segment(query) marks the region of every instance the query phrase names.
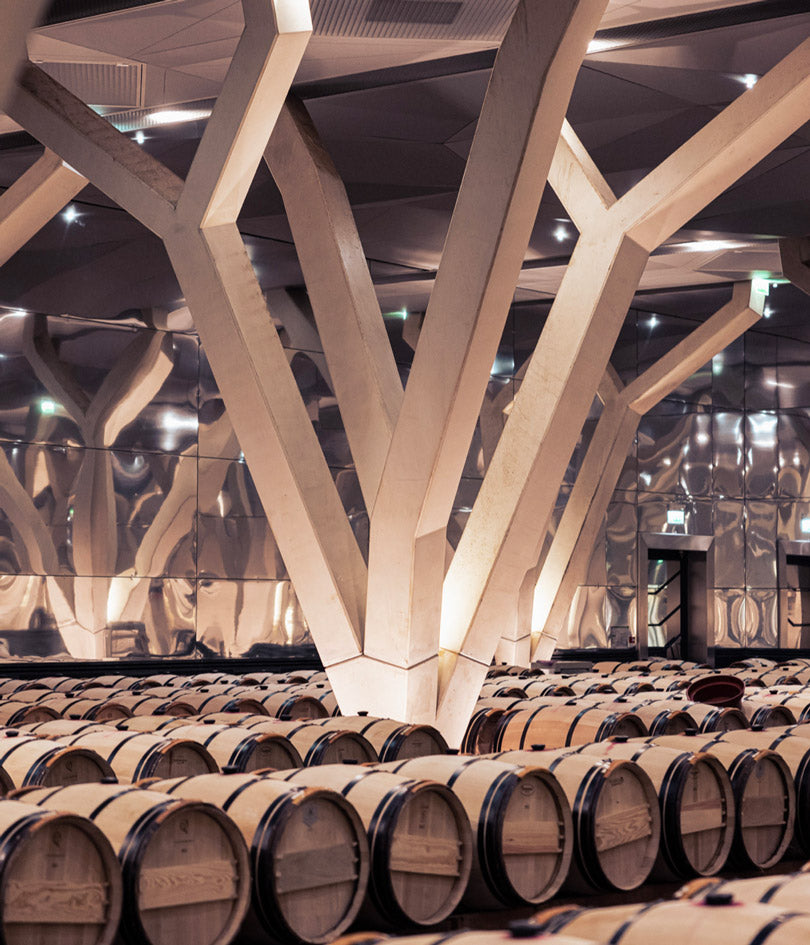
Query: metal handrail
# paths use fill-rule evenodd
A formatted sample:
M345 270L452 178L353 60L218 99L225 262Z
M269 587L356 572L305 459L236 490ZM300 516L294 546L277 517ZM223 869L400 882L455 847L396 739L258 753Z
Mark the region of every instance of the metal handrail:
M665 583L657 587L655 591L650 592L648 587L648 596L656 596L677 578L681 576L681 569L680 569L672 575Z
M668 613L662 620L656 623L648 621L648 627L652 627L659 628L665 623L676 613L681 609L681 603L678 603L673 610Z

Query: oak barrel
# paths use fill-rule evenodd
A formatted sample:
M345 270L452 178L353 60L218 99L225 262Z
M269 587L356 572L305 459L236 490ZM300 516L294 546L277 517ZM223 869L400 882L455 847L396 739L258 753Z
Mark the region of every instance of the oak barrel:
M204 746L221 768L229 767L244 773L266 768L272 768L282 770L301 767L304 762L291 741L282 735L270 732L246 731L242 727L219 724L208 725L201 722L168 728L172 738L190 739Z
M74 814L49 811L17 800L2 800L0 804L0 936L5 945L110 945L116 936L122 911L122 877L115 853L104 834L88 820Z
M573 825L570 806L564 792L554 776L545 769L526 767L476 756L445 756L422 757L386 764L384 768L410 777L435 779L447 785L461 802L468 816L475 840L471 876L462 904L479 911L485 905L512 906L544 902L558 891L567 877L573 854Z
M323 765L273 774L268 777L298 784L331 788L342 793L358 812L366 830L370 849L369 903L383 920L396 924L429 925L443 920L456 908L466 888L471 871L472 839L467 816L460 802L446 786L433 781L415 780L383 770L346 765Z
M326 718L330 716L330 711L324 703L310 695L294 692L284 692L278 691L263 695L260 699L264 712L270 716L283 720L316 719ZM239 711L251 711L245 708Z
M228 813L239 828L249 848L253 873L252 902L255 919L275 941L317 943L327 942L347 928L356 917L366 893L369 875L369 853L365 829L356 811L340 793L322 788L309 788L247 774L221 775L214 774L154 783L151 787L177 797L209 801Z
M579 886L584 883L588 888L629 890L639 887L650 875L658 854L661 831L661 822L657 793L648 775L635 762L618 760L608 762L566 750L556 751L509 751L494 755L499 759L522 765L547 767L555 776L565 792L572 810L575 835L574 870L571 877L572 885Z
M713 879L695 880L685 885L677 894L678 898L705 900L706 896L731 895L735 901L748 903L757 902L764 903L787 910L807 912L810 899L810 873L802 871L790 874L760 876L744 879Z
M196 801L186 801L150 790L124 785L93 784L58 788L34 788L20 794L25 801L52 810L68 811L91 819L108 838L120 861L123 877L124 901L121 935L129 945L225 945L232 941L248 911L250 896L250 869L247 849L238 828L226 814L212 805Z
M0 704L0 726L14 726L29 723L42 722L59 717L59 712L49 705L37 703L33 704L22 702L2 700Z

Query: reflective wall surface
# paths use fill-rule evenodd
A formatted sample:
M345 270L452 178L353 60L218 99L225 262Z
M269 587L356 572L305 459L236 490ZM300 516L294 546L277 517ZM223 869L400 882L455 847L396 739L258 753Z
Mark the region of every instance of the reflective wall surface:
M39 315L0 307L0 658L69 654L78 658L190 655L244 656L265 643L298 644L310 641L307 625L208 364L186 311L157 326L148 311L130 310L115 320ZM810 539L810 343L776 335L765 320L698 371L642 420L560 644L574 646L627 646L635 626L639 532L673 532L715 536L715 639L719 645L800 646L810 640L810 589L779 574L778 543ZM303 294L269 307L362 552L368 554L368 519L317 330ZM548 312L548 299L512 306L447 527L450 545L458 544ZM625 383L639 374L726 301L720 295L711 311L677 314L631 309L611 361ZM562 483L544 547L549 546L602 410L595 400ZM407 312L383 313L403 383L407 383L415 334Z

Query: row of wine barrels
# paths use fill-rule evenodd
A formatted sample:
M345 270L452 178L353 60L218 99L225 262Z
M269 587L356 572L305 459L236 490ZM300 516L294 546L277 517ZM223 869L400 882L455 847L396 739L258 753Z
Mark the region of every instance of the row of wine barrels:
M564 906L538 913L534 920L544 933L562 933L592 942L616 945L682 945L686 940L692 945L801 945L810 939L810 914L790 913L770 905L735 903L725 897L709 897L703 902L677 900L589 909L572 906Z
M542 743L547 748L565 747L603 740L618 735L638 737L648 734L646 727L641 719L629 712L611 712L590 704L583 704L574 700L562 702L558 700L544 703L529 709L514 709L504 713L498 722L493 741L495 751L529 748L535 743Z
M715 875L726 864L732 848L736 818L732 784L725 769L718 759L706 752L684 751L647 742L610 741L595 743L576 750L580 753L609 760L620 759L634 762L649 776L658 795L662 829L659 854L652 873L659 879L678 877Z
M347 730L332 731L324 728L316 722L285 722L257 717L247 716L238 723L247 731L268 732L283 735L293 744L303 759L304 766L337 764L347 762L362 763L377 762L379 758L372 744L359 732Z
M365 829L352 805L338 792L318 787L304 787L249 774L214 774L150 783L149 788L174 797L209 802L226 812L238 827L250 852L253 879L251 915L243 933L258 925L273 941L324 943L339 935L355 920L366 895L369 876L369 852Z
M212 804L177 799L161 793L125 785L87 784L55 788L35 787L16 792L27 803L52 811L65 811L90 819L108 839L120 862L123 881L123 911L120 934L129 945L175 945L181 942L193 942L197 945L226 945L234 938L247 914L250 898L250 867L245 842L232 820Z
M513 906L543 902L555 894L568 876L573 853L574 836L570 806L564 792L554 776L542 768L521 766L477 756L451 756L413 758L381 765L381 769L417 778L438 780L451 789L466 811L474 837L471 877L461 905L477 911L485 907Z
M83 732L62 739L64 744L92 750L104 759L120 782L129 783L150 777L168 778L215 772L219 770L217 763L203 745L190 739L163 738L143 733L123 732L112 729L108 731ZM0 764L4 763L0 752Z
M636 701L627 696L616 697L613 701L604 701L603 696L586 696L582 699L597 705L606 711L631 712L642 720L650 735L667 734L677 734L698 727L695 719L685 708L673 708L668 705L662 706L659 699Z
M657 858L661 833L661 822L657 793L648 775L633 761L607 761L566 750L550 751L516 751L497 752L493 757L519 765L547 767L563 788L572 810L575 841L572 868L567 886L586 891L616 889L621 890L635 889L648 879Z
M303 766L303 760L291 740L282 735L270 732L256 732L246 731L240 727L213 723L197 722L193 724L172 725L166 730L172 738L189 739L200 744L209 752L221 769L229 768L241 772L248 772L266 768L285 770Z
M472 866L472 836L467 816L459 800L446 786L433 781L414 780L387 770L341 764L333 764L272 773L268 777L300 785L329 788L343 794L359 814L367 833L370 853L370 873L367 922L376 923L430 925L443 920L457 907L466 889Z
M317 721L321 727L334 731L353 731L363 736L373 747L381 762L395 761L426 756L442 755L447 753L448 745L441 733L434 727L426 724L407 724L388 719L374 718L359 715L332 717Z
M793 777L787 764L775 751L736 744L708 735L692 735L659 736L653 740L655 744L690 751L699 749L714 754L726 769L732 784L737 814L734 839L730 859L736 865L766 868L775 864L783 857L794 836L796 813L796 794Z
M707 732L745 729L749 728L749 722L742 710L733 706L717 706L705 703L694 702L679 693L658 692L630 694L621 697L620 705L654 707L641 710L643 719L660 719L659 724L667 725L669 717L666 713L686 713L694 722L699 731ZM598 705L602 702L595 695L581 698Z

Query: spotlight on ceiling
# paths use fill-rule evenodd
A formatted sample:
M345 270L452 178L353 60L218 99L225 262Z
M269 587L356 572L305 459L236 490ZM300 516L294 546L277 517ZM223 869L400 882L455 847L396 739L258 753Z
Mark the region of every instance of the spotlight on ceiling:
M739 77L739 81L743 83L747 89L751 89L755 86L759 79L759 76L755 74L745 74Z
M196 121L209 118L211 114L211 109L167 109L152 113L148 116L146 124L153 126L158 126Z
M559 242L563 242L569 238L569 234L567 230L563 225L558 225L553 232L554 238Z
M78 218L79 214L75 207L70 203L65 209L62 214L63 219L69 224L73 222Z
M145 141L145 136L142 130L137 130L134 136L135 142L139 145L143 145Z

